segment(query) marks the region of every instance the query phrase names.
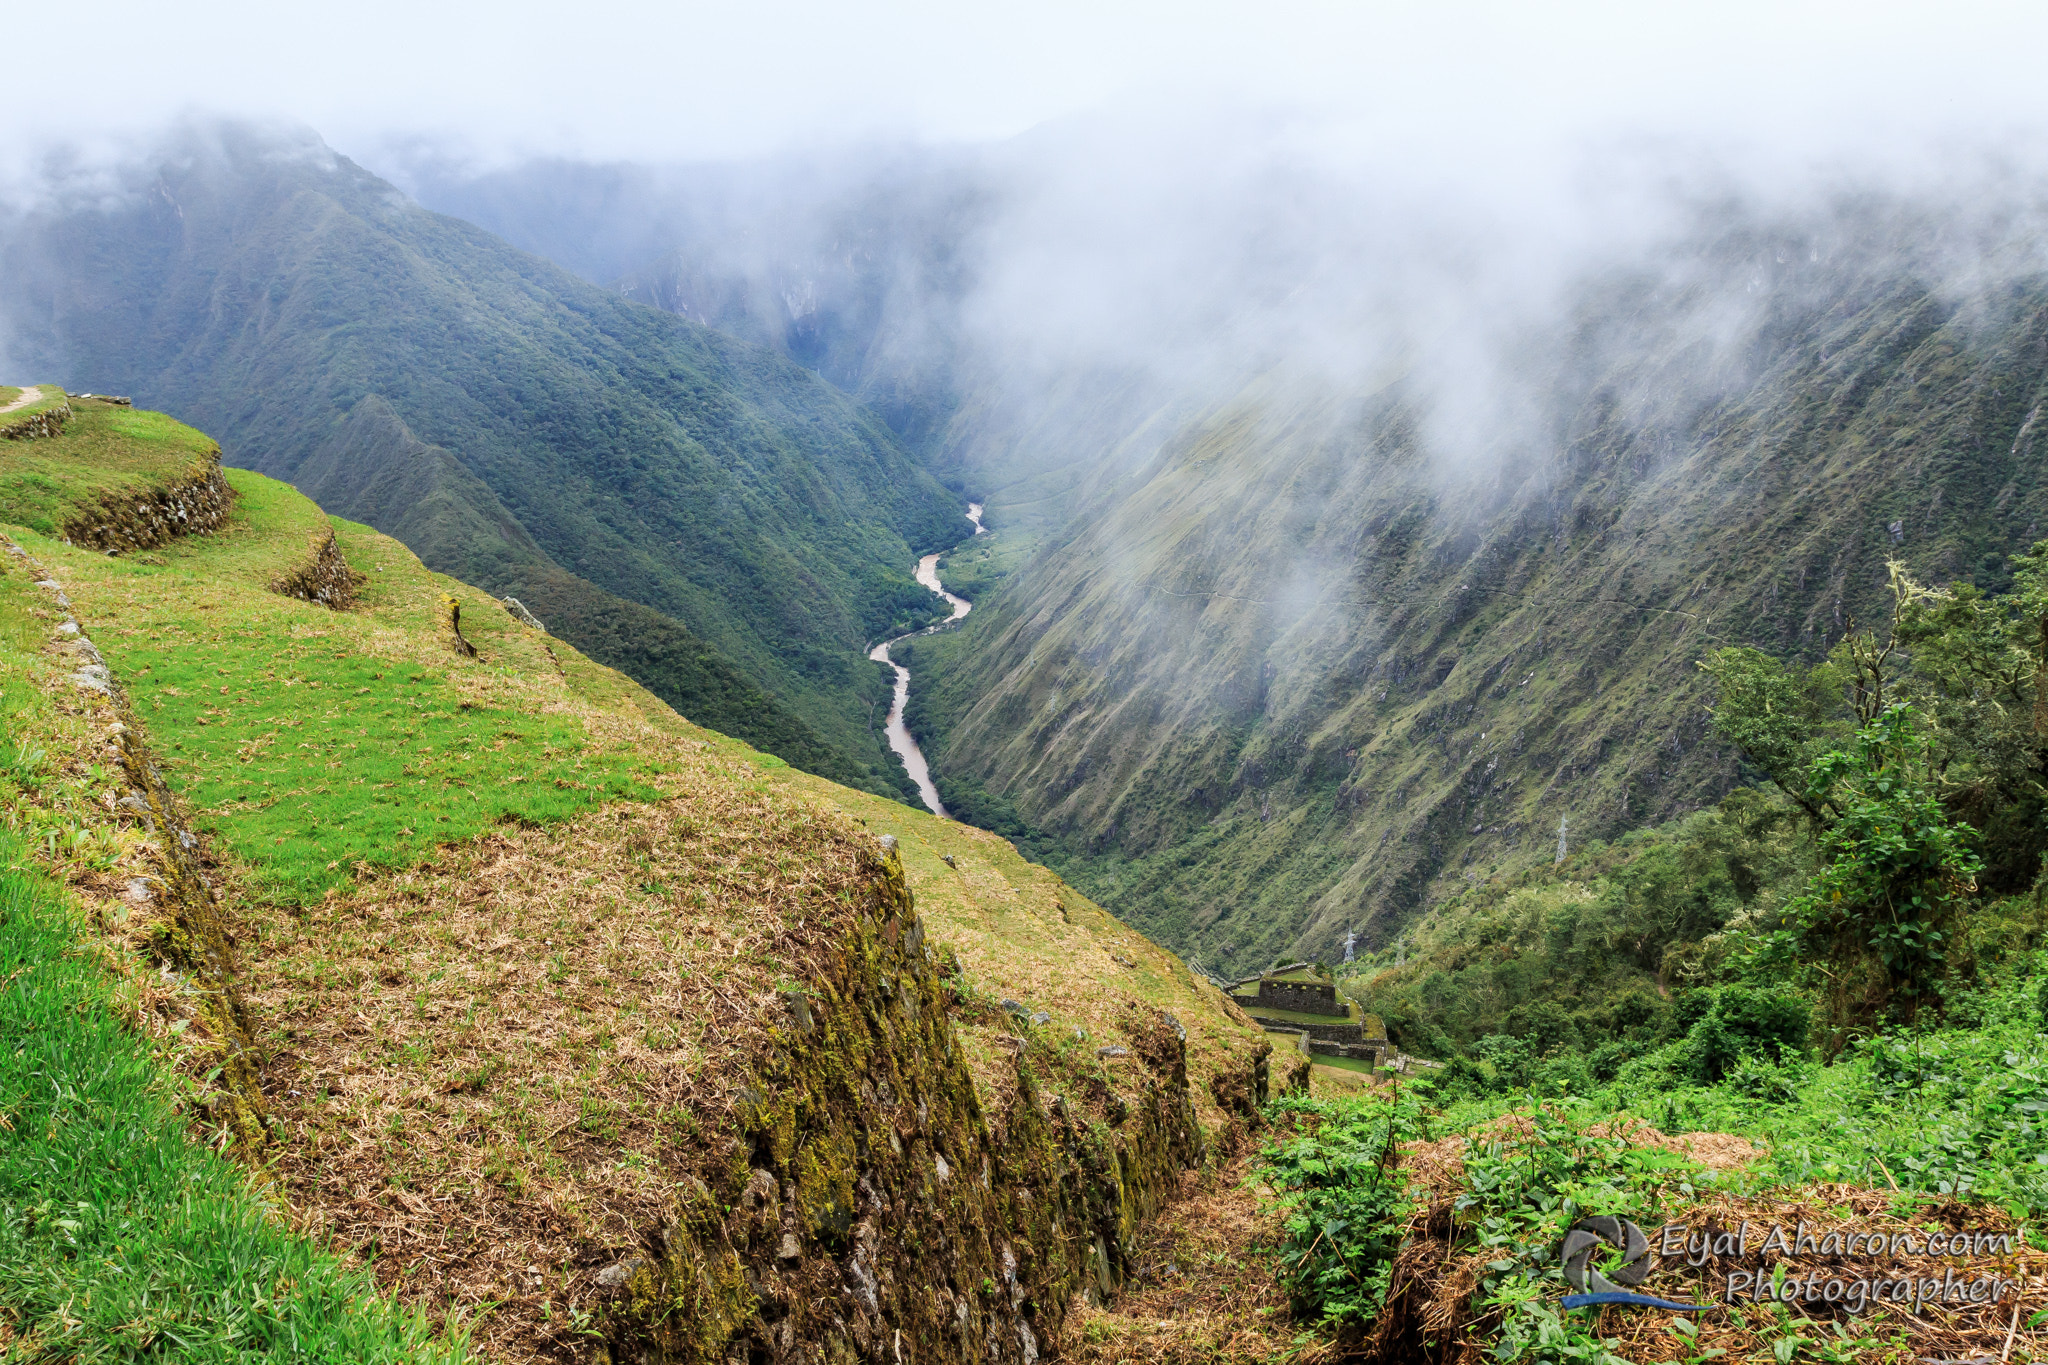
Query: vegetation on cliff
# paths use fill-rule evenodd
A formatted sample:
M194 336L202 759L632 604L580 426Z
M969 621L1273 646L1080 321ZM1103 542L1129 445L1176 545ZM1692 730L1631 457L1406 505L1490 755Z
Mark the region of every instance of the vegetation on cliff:
M1676 274L1585 281L1573 316L1526 385L1542 419L1499 450L1450 449L1400 375L1370 376L1355 393L1275 372L1118 466L1067 520L952 637L923 646L921 733L943 795L1015 819L1066 875L1155 935L1228 970L1251 970L1282 957L1337 957L1347 930L1379 948L1464 885L1553 849L1562 823L1576 844L1708 808L1743 778L1734 747L1707 727L1703 654L1736 644L1809 665L1888 607L1887 559L1921 579L2003 591L2016 554L2048 527L2038 450L2043 294L2038 277L2005 278L1959 294L1921 250L1923 221L1849 208L1823 223L1712 223L1673 250Z
M2036 546L1997 593L1964 582L1929 589L1893 565L1890 612L1811 664L1731 646L1708 655L1716 729L1739 747L1759 782L1684 820L1576 850L1465 891L1346 979L1409 1045L1444 1059L1408 1090L1426 1109L1315 1112L1320 1126L1280 1154L1281 1167L1341 1163L1358 1123L1407 1124L1402 1192L1426 1210L1387 1209L1338 1236L1324 1261L1358 1256L1388 1287L1357 1302L1297 1288L1306 1306L1347 1324L1376 1359L1429 1359L1448 1328L1485 1339L1499 1360L1703 1359L1716 1352L1854 1361L2039 1352L2043 1319L2027 1301L1950 1298L1935 1312L1895 1302L1898 1288L2011 1278L2023 1285L2048 1205L2048 1005L2040 773L2048 739L2043 546ZM1878 1260L1834 1244L1777 1246L1755 1256L1703 1245L1661 1263L1662 1297L1724 1306L1646 1341L1640 1320L1560 1309L1559 1239L1589 1213L1721 1227L1843 1223L1892 1239ZM1962 1231L1962 1251L1898 1250L1898 1240Z

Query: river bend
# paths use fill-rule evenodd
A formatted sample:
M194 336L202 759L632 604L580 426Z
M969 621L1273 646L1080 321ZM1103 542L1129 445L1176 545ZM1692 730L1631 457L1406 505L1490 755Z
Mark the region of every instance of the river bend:
M959 622L971 611L971 602L945 590L939 578L937 567L941 554L931 554L919 559L915 576L919 583L951 604L951 613L946 619L921 630L894 637L875 646L867 657L894 668L895 680L892 702L884 730L890 747L901 758L927 808L937 815L950 818L930 777L927 761L903 719L911 678L910 671L890 658L890 647L901 640L942 630ZM966 515L973 523L976 537L984 533L981 503L969 503Z

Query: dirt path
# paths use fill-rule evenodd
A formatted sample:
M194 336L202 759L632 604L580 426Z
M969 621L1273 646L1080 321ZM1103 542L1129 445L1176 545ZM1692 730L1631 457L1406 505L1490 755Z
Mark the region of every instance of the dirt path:
M23 386L20 396L5 405L0 405L0 416L42 400L43 396L42 390L43 386L37 385Z

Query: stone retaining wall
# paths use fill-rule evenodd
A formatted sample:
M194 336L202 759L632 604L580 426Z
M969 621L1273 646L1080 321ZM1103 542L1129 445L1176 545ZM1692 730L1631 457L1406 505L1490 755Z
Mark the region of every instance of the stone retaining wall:
M1011 1084L981 1091L950 1017L960 1006L930 951L893 840L869 868L865 896L837 944L819 944L757 1074L733 1094L733 1109L745 1134L710 1182L679 1185L677 1213L641 1253L598 1275L617 1297L600 1320L612 1359L710 1365L737 1360L763 1365L854 1361L1035 1365L1061 1337L1070 1305L1107 1299L1134 1270L1138 1228L1180 1190L1181 1173L1203 1161L1204 1140L1189 1097L1184 1038L1170 1016L1133 1020L1132 1045L1099 1071L1096 1100L1060 1069L1061 1050L1021 1021L1004 1030ZM1263 1054L1227 1084L1253 1106L1264 1099Z
M125 779L126 790L114 804L114 811L137 822L150 837L143 845L155 866L155 874L131 883L130 900L152 913L136 925L146 934L150 953L187 978L200 1026L192 1031L211 1053L211 1088L201 1102L202 1109L230 1132L252 1160L270 1137L250 1014L240 992L230 912L208 871L203 849L183 805L167 783L127 697L93 643L70 613L72 604L60 585L19 544L0 536L0 547L21 564L64 617L57 629L59 653L77 666L69 680L102 721L113 716L102 753Z
M1365 1061L1377 1066L1389 1049L1386 1040L1373 1040L1357 1043L1334 1043L1311 1039L1308 1045L1310 1052L1316 1056L1333 1056L1353 1060Z
M167 487L144 493L108 494L97 507L74 518L63 527L63 536L75 545L102 550L129 551L153 548L181 535L216 530L226 523L234 494L222 476L218 451L196 464L186 477Z
M73 413L70 405L66 403L19 419L10 421L0 417L0 439L19 440L54 437L59 434Z
M1261 1015L1254 1007L1246 1011L1253 1021L1269 1032L1301 1033L1317 1041L1345 1044L1364 1042L1362 1025L1356 1022L1306 1023L1293 1019L1284 1020Z
M355 604L356 593L365 579L349 567L333 534L330 530L319 542L310 559L269 585L271 591L323 605L338 611L351 609Z

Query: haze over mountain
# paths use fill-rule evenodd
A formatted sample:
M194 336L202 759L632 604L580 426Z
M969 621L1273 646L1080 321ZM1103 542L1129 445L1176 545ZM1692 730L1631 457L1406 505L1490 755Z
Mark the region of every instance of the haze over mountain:
M900 772L869 721L884 689L860 656L865 642L930 602L909 573L916 554L949 544L970 529L950 496L875 421L830 388L761 348L601 291L466 224L419 210L382 182L310 138L229 125L184 133L122 170L110 199L104 182L62 187L10 227L4 247L10 362L81 388L120 390L218 432L230 461L290 479L337 511L401 534L433 567L524 600L558 633L634 674L688 713L826 774L895 793Z
M1735 173L1693 150L1617 151L1590 182L1554 183L1511 224L1499 199L1426 184L1399 161L1347 167L1298 127L1214 138L1200 176L1153 129L1053 129L974 157L877 154L866 177L631 171L535 163L423 190L569 256L577 233L548 210L579 177L633 182L675 243L616 287L775 346L885 414L932 468L982 499L1013 541L1012 576L955 635L917 644L911 712L950 808L1016 837L1151 932L1222 967L1386 942L1432 897L1570 838L1602 838L1712 802L1741 777L1733 754L1709 738L1696 658L1719 642L1814 654L1878 611L1886 557L1898 554L1925 577L1998 583L2043 522L2031 445L2043 237L2028 196L1976 153L1943 172L1834 165L1804 184Z
M1232 69L1202 101L1139 95L1165 59L1135 58L1095 96L1029 86L1020 48L986 60L988 87L1033 98L978 124L955 86L918 116L827 125L828 76L745 135L709 117L665 135L602 98L562 125L341 118L384 181L323 151L282 155L271 132L75 152L21 181L8 227L7 354L193 416L247 461L402 536L431 562L520 597L594 655L627 668L690 713L824 773L906 794L877 736L881 687L859 647L924 607L908 562L957 538L962 499L984 500L998 539L973 569L979 607L962 632L919 644L911 710L949 804L1051 860L1133 920L1222 967L1385 939L1447 889L1574 832L1592 838L1695 807L1741 777L1705 732L1691 661L1730 617L1780 650L1823 650L1869 600L1884 555L1993 583L2029 531L2030 291L2039 268L2037 142L1984 131L2035 115L2033 87L2004 56L1959 68L1954 30L1888 11L1777 10L1763 49L1678 17L1542 22L1486 10L1446 69L1445 15L1189 28L1180 80ZM1962 418L1934 370L1997 396ZM783 56L810 71L825 31L803 30ZM1893 98L1913 72L1934 99Z
M12 33L0 118L0 1343L12 1357L874 1365L1678 1358L2048 1360L2048 1316L2005 1303L2048 1191L2048 88L2038 77L2048 11L1993 3L1449 4L710 4L309 9L115 3ZM1618 1269L1564 1190L1645 1227L1779 1227L1758 1249ZM1670 1322L1605 1303L1595 1265L1668 1306L1720 1305ZM1899 1276L1940 1255L1951 1281Z

